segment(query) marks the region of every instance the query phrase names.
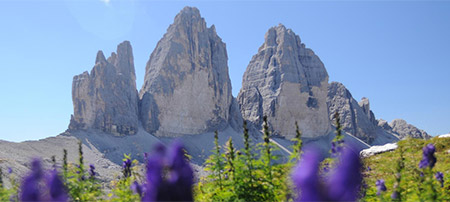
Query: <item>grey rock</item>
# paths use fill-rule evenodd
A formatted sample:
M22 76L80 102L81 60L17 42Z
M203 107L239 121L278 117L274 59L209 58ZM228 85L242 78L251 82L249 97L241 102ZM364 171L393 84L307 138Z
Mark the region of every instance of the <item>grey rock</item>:
M138 119L138 96L136 88L134 63L131 45L128 41L125 41L117 46L117 53L112 53L110 57L106 60L101 50L97 55L95 65L90 73L86 72L74 77L72 87L72 97L74 109L74 113L71 118L69 130L75 130L98 129L119 136L136 134L139 122Z
M78 163L79 156L78 151L78 139L74 137L60 136L46 138L36 141L28 141L17 143L4 141L0 141L0 168L5 172L9 166L13 171L12 176L15 176L18 181L30 170L30 163L33 158L38 158L42 160L44 169L48 170L52 168L51 156L55 156L57 167L61 168L63 159L63 149L66 149L68 154L68 163L73 165ZM85 168L89 168L89 164L93 164L96 168L95 170L99 175L96 177L105 184L105 189L111 189L110 184L111 180L117 179L117 177L121 175L121 167L118 165L105 158L101 151L97 150L93 145L88 142L86 142L82 145ZM11 185L9 181L5 179L7 187Z
M214 25L207 29L205 20L201 17L198 8L186 7L175 17L174 23L169 28L152 53L146 67L146 72L143 86L139 94L141 99L140 106L140 117L146 131L157 136L171 137L187 134L197 134L225 129L233 117L239 119L239 114L233 113L235 108L231 91L231 84L228 72L226 45L217 34Z
M242 87L237 98L243 118L249 121L258 128L261 128L262 120L264 115L268 116L269 126L275 135L291 138L295 136L295 122L297 121L304 137L314 137L326 135L330 132L330 122L328 116L328 111L326 101L328 82L328 74L323 64L317 55L310 49L306 48L297 35L291 30L280 24L276 27L270 28L265 36L265 42L259 49L257 54L253 56L243 76Z
M400 138L411 137L411 138L428 139L432 137L423 130L419 129L416 127L412 125L407 123L405 120L401 119L395 119L389 123L389 125L393 132L397 134Z
M374 124L375 125L377 125L377 121L374 114L370 109L370 103L368 98L364 97L363 97L359 103L358 101L358 105L362 108L364 112L367 116L370 122Z
M349 91L343 84L336 82L331 82L329 86L327 101L329 109L329 115L330 119L334 125L336 125L334 115L337 111L340 118L340 123L344 131L349 133L357 137L367 143L371 144L377 136L377 125L373 123L370 119L373 114L370 108L369 101L367 98L363 98L359 104L355 99L354 99Z
M336 125L334 115L337 111L338 112L342 129L346 132L358 138L371 145L378 145L398 141L398 137L390 131L379 126L374 114L370 109L370 103L368 98L364 98L358 103L352 96L349 90L342 84L338 82L333 82L329 85L327 101L329 110L329 116L335 126Z

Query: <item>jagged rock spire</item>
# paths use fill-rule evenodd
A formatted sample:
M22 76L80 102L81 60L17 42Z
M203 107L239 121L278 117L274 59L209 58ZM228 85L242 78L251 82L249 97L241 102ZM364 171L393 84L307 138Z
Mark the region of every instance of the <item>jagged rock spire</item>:
M98 129L116 135L127 135L136 134L138 127L138 96L136 88L134 63L131 45L127 40L117 46L117 54L113 52L107 60L101 50L97 54L95 64L89 75L88 71L74 77L72 87L72 97L74 108L74 113L71 118L69 130L90 129Z
M176 17L152 53L146 67L146 72L143 86L139 94L141 99L140 110L140 115L143 125L146 130L159 136L176 136L182 134L196 134L223 129L232 121L232 117L240 116L235 114L230 114L237 105L231 94L231 84L228 72L226 45L216 33L214 26L207 28L205 20L201 16L197 8L185 7Z
M253 56L243 76L242 88L237 98L240 105L240 109L244 119L247 119L258 127L260 127L263 115L267 115L269 123L275 134L288 137L293 137L295 133L295 122L297 121L304 137L315 137L325 135L330 132L330 124L326 102L328 82L328 74L323 64L317 56L301 42L299 37L291 29L287 29L283 24L269 29L265 36L265 42L259 49L257 54Z

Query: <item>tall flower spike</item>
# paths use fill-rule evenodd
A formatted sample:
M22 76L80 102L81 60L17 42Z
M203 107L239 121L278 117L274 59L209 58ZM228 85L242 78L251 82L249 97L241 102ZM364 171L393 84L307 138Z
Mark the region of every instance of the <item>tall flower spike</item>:
M133 192L137 194L141 197L142 197L142 193L143 191L141 185L136 181L134 181L133 184L131 184L130 188Z
M435 174L435 178L440 182L441 187L444 187L444 174L442 172L438 172Z
M422 149L423 151L423 155L422 159L419 164L419 168L424 168L429 167L430 169L433 168L436 162L437 161L435 155L434 157L435 149L434 145L430 143Z
M56 201L63 202L68 201L68 197L64 184L61 180L56 170L52 170L48 176L47 177L47 187L49 191L49 201Z
M25 176L22 182L21 187L20 200L23 201L41 201L42 197L39 190L39 182L42 178L42 171L41 164L39 159L33 159L31 165L31 170L27 176Z
M377 192L377 196L378 195L382 194L380 193L386 191L387 189L385 185L385 181L382 179L380 179L376 181Z
M339 162L337 166L330 177L328 183L328 194L330 200L341 201L357 201L358 195L362 180L361 170L362 166L359 157L358 153L347 147L345 147L342 152Z
M125 178L130 177L131 175L131 171L132 161L129 159L127 159L123 161L123 173Z
M327 200L325 196L322 192L322 188L318 177L319 161L320 159L319 152L311 149L306 149L301 160L298 165L294 168L292 176L293 181L298 193L301 192L299 198L295 201L320 201Z
M95 166L92 164L90 164L89 167L90 167L89 172L90 178L93 179L96 175L97 173L95 171Z
M144 184L145 189L145 193L143 194L142 201L158 201L159 193L163 183L162 174L163 169L164 165L165 147L161 144L157 144L159 145L156 145L154 150L152 154L148 158L146 168L146 179L147 181L145 185Z
M193 171L188 162L186 161L184 148L181 143L177 141L172 145L170 154L169 159L170 163L169 167L170 167L170 177L168 181L171 187L171 191L175 191L177 193L171 195L171 200L178 201L193 201L192 189L193 181Z

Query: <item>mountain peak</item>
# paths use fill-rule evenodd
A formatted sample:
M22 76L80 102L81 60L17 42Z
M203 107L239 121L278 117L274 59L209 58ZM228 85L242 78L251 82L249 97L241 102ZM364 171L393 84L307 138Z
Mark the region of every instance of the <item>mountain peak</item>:
M103 53L103 51L99 50L97 53L95 64L102 62L106 62L106 59Z
M205 23L205 20L201 17L200 12L197 8L193 7L184 7L176 16L173 24L177 25L178 24L182 24L190 26L193 24L198 23L198 22Z

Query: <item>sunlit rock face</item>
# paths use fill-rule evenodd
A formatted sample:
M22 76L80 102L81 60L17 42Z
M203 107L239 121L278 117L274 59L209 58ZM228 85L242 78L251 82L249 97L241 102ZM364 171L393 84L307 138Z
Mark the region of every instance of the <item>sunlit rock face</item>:
M268 116L268 123L274 134L290 138L295 136L295 122L298 122L299 127L302 132L303 137L317 137L325 135L330 132L330 125L326 100L327 96L328 80L328 74L323 64L317 55L310 49L306 48L299 38L291 29L287 29L281 24L276 27L270 28L265 36L265 42L259 49L257 54L253 56L244 74L242 84L242 88L237 98L243 118L254 124L257 128L261 127L263 115Z
M90 129L99 129L105 132L120 136L125 135L131 135L137 133L138 123L138 96L136 88L135 73L133 58L132 48L129 42L125 41L117 46L117 53L112 53L110 57L106 59L102 51L98 51L94 67L90 73L85 72L73 78L72 91L72 97L74 109L74 113L71 118L69 130Z
M186 6L175 18L174 22L169 27L163 37L158 43L151 55L146 67L146 71L144 83L139 95L141 99L140 108L140 117L145 130L158 136L176 136L184 134L197 134L226 128L230 122L235 123L241 114L236 114L238 106L233 99L231 91L231 84L228 72L226 45L217 34L214 26L208 28L198 9Z

